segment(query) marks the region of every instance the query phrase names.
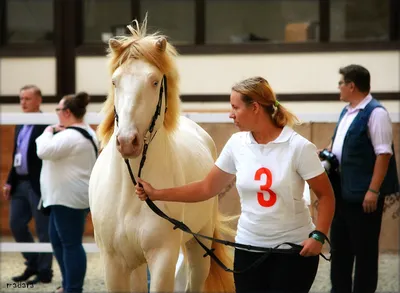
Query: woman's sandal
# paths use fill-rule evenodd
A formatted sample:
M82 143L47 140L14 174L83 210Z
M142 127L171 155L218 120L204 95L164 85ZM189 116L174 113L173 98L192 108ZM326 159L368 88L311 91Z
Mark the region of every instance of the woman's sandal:
M58 288L53 292L56 293L63 293L63 287L61 286L60 287L56 287Z

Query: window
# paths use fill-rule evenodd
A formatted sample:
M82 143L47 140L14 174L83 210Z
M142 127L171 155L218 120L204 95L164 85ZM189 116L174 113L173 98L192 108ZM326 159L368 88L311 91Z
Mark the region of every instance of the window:
M84 28L84 43L97 43L106 42L113 35L120 35L125 33L125 28L132 20L131 0L84 0L83 18Z
M7 18L5 44L36 43L53 43L54 39L53 8L53 0L7 0Z
M141 14L141 19L143 19L147 11L148 15L148 28L149 32L159 31L167 36L174 45L187 44L195 44L195 0L141 0L140 5Z
M331 1L330 16L330 31L331 41L370 41L389 40L389 10L390 0L337 0Z
M206 43L210 44L227 43L241 43L264 42L272 43L289 42L298 42L317 41L319 38L319 2L314 0L271 0L267 1L253 0L206 0Z

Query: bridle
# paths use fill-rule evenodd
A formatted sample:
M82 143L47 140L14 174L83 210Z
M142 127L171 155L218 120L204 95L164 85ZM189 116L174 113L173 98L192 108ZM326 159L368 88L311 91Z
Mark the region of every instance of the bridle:
M268 248L243 244L215 238L192 232L188 226L182 222L168 216L160 209L148 197L145 201L149 208L160 217L168 221L174 225L173 229L179 229L192 235L196 241L206 252L203 257L209 256L222 268L227 272L238 273L243 273L261 264L271 253L292 254L295 252L300 252L303 247L300 245L288 242L282 243L272 248ZM262 256L249 266L242 270L236 270L228 268L214 253L215 248L209 249L199 238L210 240L224 245L256 252L263 252ZM148 147L150 143L156 134L153 135L154 127L157 120L161 113L162 101L163 94L165 91L165 113L167 110L167 79L164 74L162 81L159 94L159 98L154 115L144 139L144 146L138 172L138 177L141 178L141 173L145 163ZM126 165L132 182L136 187L137 183L128 159L124 159ZM119 117L114 105L114 114L117 127L118 127ZM283 245L289 245L291 249L280 249L278 248ZM321 253L320 255L325 259L329 261L330 260ZM139 183L141 187L143 186Z

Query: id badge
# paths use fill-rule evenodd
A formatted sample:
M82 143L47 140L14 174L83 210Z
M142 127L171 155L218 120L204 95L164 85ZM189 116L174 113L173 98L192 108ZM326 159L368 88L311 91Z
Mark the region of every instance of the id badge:
M21 153L16 153L14 159L14 167L18 167L21 166L22 158L22 157Z

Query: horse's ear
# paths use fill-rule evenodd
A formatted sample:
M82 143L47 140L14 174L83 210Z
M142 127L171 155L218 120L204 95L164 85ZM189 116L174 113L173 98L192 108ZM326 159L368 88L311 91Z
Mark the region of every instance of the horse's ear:
M112 38L110 38L109 41L109 46L113 51L117 51L121 48L122 44L122 42L116 39Z
M161 51L162 52L164 52L166 49L167 41L165 37L161 37L157 40L156 45L157 49Z

